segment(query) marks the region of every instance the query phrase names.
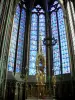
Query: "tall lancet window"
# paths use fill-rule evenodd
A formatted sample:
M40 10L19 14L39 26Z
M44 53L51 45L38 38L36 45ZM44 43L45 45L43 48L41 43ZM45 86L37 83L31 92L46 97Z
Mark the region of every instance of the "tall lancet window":
M29 75L35 75L36 73L36 67L35 62L36 64L36 58L39 48L39 43L41 37L42 42L41 47L42 45L42 53L44 56L45 58L46 56L46 48L43 44L43 40L45 37L46 32L45 31L45 13L43 9L42 9L40 5L37 5L32 11L31 19L31 23L30 36L30 45L29 60ZM46 68L45 71L46 73Z
M51 7L50 10L50 15L51 23L52 37L53 37L58 40L57 41L57 42L55 46L53 46L53 65L54 75L56 75L70 73L70 65L69 58L68 47L67 42L66 31L64 19L63 11L59 3L57 2L59 1L55 1Z
M74 6L72 1L68 1L67 4L67 8L69 20L69 21L71 32L73 44L74 52L75 55L75 15Z
M8 60L8 71L12 71L11 72L15 71L16 72L20 72L22 67L22 63L23 53L23 49L24 39L25 29L26 15L26 11L24 7L18 4L16 8L16 11L14 17L12 29L11 36L10 46Z

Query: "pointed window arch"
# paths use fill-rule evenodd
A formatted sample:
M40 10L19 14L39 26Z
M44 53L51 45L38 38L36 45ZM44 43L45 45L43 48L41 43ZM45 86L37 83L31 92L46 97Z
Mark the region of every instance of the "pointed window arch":
M19 4L18 4L16 8L16 11L14 16L12 30L11 35L10 46L9 50L8 63L8 71L15 72L13 71L17 72L21 72L22 64L23 55L23 51L24 37L25 29L26 15L26 11L24 7L21 8Z
M29 58L29 75L35 75L36 73L36 64L35 66L36 62L36 59L38 51L39 47L38 49L39 45L39 37L41 37L42 41L42 46L41 44L42 48L42 52L45 58L46 56L46 48L43 44L43 39L44 39L46 34L44 33L46 33L45 26L45 13L43 9L42 9L40 5L36 5L38 6L34 7L33 11L32 9L31 22L30 37L30 43ZM45 71L46 74L46 67L44 71Z
M50 11L51 26L52 36L53 37L58 40L57 41L57 42L55 46L53 46L53 67L54 75L58 75L62 73L63 74L70 73L70 65L69 58L68 47L67 42L66 31L64 19L63 11L58 1L56 0L51 7L49 11Z

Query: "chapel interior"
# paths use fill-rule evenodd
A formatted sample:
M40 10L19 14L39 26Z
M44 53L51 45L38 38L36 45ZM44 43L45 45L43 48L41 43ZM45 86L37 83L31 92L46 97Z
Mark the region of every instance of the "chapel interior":
M75 98L75 0L0 0L0 100L63 100L68 98L70 99Z

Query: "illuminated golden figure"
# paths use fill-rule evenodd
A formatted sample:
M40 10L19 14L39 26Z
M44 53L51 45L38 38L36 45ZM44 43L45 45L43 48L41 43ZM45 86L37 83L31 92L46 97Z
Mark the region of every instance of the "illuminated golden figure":
M42 44L41 46L42 42L41 38L40 37L39 45L39 49L36 60L36 79L37 83L36 86L37 84L38 93L38 97L40 97L44 96L44 91L46 79L45 69L46 65L46 60L42 53Z
M36 75L37 83L43 85L45 82L45 74L41 71L39 71Z

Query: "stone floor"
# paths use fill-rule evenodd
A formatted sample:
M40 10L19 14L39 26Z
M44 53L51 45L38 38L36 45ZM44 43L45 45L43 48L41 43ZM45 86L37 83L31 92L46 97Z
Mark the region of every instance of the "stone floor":
M29 97L25 100L56 100L54 99L49 97L45 97L41 99L34 97Z

